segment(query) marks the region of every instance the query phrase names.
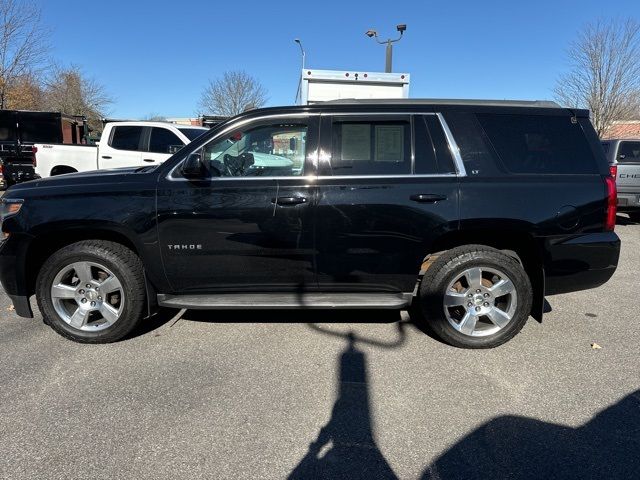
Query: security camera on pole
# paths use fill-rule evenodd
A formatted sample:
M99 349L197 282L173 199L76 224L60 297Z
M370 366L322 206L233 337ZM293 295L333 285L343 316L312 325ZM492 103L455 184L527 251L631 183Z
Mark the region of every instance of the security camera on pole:
M385 41L381 41L378 37L378 34L376 30L371 29L366 32L366 35L371 38L375 38L379 44L386 44L386 52L385 73L391 73L392 69L392 57L393 43L398 42L402 37L407 28L406 24L400 24L396 27L401 36L395 39L390 38Z

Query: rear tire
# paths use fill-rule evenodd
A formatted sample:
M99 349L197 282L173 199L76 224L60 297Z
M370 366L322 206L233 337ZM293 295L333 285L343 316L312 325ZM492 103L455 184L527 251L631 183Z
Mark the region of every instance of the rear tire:
M123 245L113 242L98 240L86 240L69 245L59 250L46 260L39 273L36 286L37 301L45 323L49 325L62 336L81 343L107 343L119 340L129 334L141 320L145 304L145 285L142 265L136 254Z
M514 258L490 247L479 245L469 245L449 250L438 257L427 270L420 284L418 304L413 310L418 314L418 321L427 322L429 330L448 344L462 348L493 348L510 340L522 329L530 314L533 294L530 281L521 264Z

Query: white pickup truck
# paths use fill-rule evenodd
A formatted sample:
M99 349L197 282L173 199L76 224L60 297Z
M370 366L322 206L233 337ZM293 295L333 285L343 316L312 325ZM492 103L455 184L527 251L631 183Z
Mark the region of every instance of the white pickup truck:
M208 130L203 127L178 125L161 122L113 122L106 125L98 145L36 144L35 165L36 174L45 177L68 173L124 167L144 166L162 163L178 150Z

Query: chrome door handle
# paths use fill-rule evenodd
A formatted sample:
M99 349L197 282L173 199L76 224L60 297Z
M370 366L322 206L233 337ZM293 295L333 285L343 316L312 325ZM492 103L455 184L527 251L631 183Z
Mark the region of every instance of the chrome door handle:
M410 200L415 201L421 203L435 203L439 201L445 200L448 198L444 195L436 194L415 194L410 196Z
M275 197L271 199L271 203L276 203L277 205L281 205L285 206L302 204L307 202L307 197Z

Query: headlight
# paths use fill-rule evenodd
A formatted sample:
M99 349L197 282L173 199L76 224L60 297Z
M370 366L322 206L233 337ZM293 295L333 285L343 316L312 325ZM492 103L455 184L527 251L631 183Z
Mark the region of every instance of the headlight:
M15 199L3 198L0 208L0 223L4 221L7 218L18 213L20 210L24 201L25 200L19 199Z

